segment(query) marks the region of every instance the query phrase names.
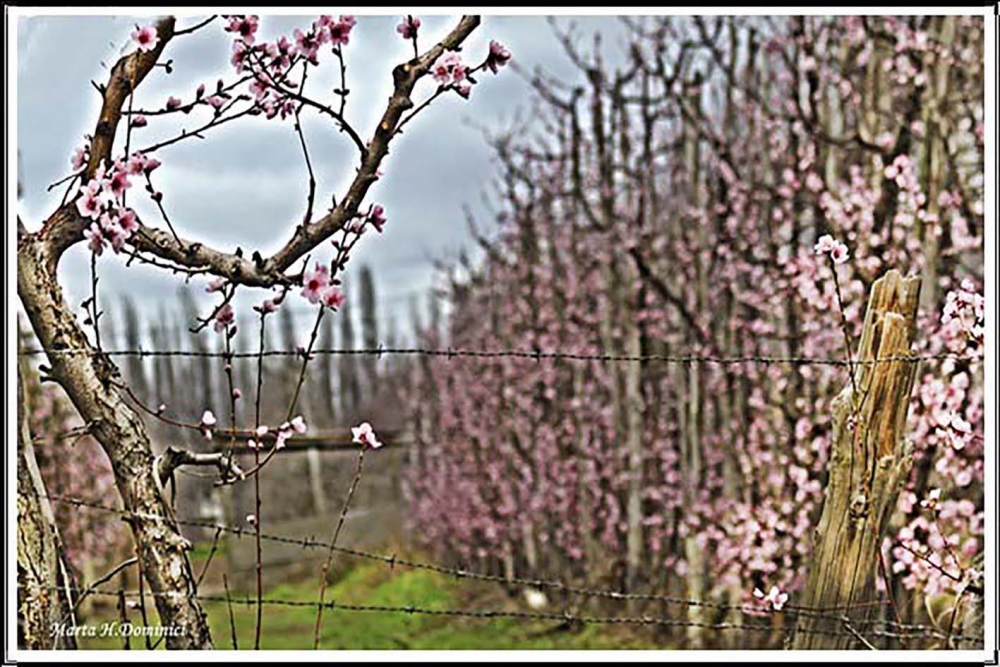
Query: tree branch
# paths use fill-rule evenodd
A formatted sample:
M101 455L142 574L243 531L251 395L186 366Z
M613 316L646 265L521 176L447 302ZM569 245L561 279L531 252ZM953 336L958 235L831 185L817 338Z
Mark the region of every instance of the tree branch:
M393 70L394 90L368 147L366 155L346 194L332 211L311 225L298 225L289 241L270 258L256 262L249 261L237 254L223 252L200 243L173 237L169 232L140 225L131 242L135 249L190 268L203 268L236 284L257 287L267 287L295 282L296 277L285 275L285 271L300 258L341 229L354 218L369 188L377 179L377 172L382 161L388 154L389 144L404 112L413 107L411 96L417 82L427 74L436 60L447 50L457 50L480 23L479 16L464 16L448 35L422 55L398 66ZM85 221L71 205L60 208L45 225L51 228L53 248L52 261L57 262L61 252L81 239ZM121 114L121 105L125 98L120 89L125 63L138 55L134 54L115 65L105 96L105 109L98 127L107 120L116 124ZM95 171L99 155L110 156L111 143L103 140L99 143L96 134L87 178ZM156 58L137 59L137 83L151 69ZM157 24L164 43L172 34L173 19ZM155 54L162 49L162 42Z
M164 49L174 35L175 18L171 16L160 20L155 25L159 39L157 46L149 51L138 50L121 58L112 68L107 86L102 87L103 103L91 144L89 160L83 174L84 183L93 178L102 163L110 162L117 128L122 116L122 108L127 98L153 68ZM89 222L79 215L73 203L65 203L45 223L40 233L48 241L49 261L54 268L65 250L83 239L83 232Z
M217 467L224 479L234 478L243 479L245 474L235 461L224 452L202 453L196 453L170 446L158 459L157 466L157 471L161 484L165 484L171 477L176 469L184 465Z

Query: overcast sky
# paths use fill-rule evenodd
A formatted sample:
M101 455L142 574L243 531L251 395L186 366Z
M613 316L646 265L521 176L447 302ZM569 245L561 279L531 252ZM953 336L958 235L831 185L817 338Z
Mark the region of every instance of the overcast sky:
M495 172L489 147L471 121L499 130L512 127L518 112L529 110L528 84L508 69L497 76L481 76L468 102L453 95L439 99L397 137L383 166L384 177L370 190L367 200L384 204L389 218L385 233L364 238L347 269L347 282L364 261L373 267L381 305L404 324L410 294L425 294L433 278L432 258L450 257L469 240L463 206L470 205L483 225L490 224L480 199ZM165 193L164 204L179 234L229 251L240 245L248 255L257 248L266 256L280 247L305 209L307 182L302 152L291 123L249 118L207 133L205 140L186 140L157 153L164 165L154 174L155 185ZM106 82L107 70L130 45L129 32L152 21L150 17L46 17L21 18L18 23L17 135L24 193L19 210L29 229L36 229L58 204L64 190L45 187L69 174L71 153L93 129L101 100L90 81ZM411 47L394 32L400 17L360 16L345 52L350 91L347 115L362 137L370 136L391 90L391 67L409 57ZM232 40L219 21L208 28L172 41L163 57L173 60L174 74L157 69L143 83L136 98L136 108L158 108L170 94L188 101L198 83L233 78L229 57ZM485 55L490 38L507 44L520 66L570 76L575 74L544 17L488 17L465 45L465 59L476 64ZM326 120L311 114L303 122L318 180L317 209L325 210L333 193L341 197L357 163L356 148ZM174 300L183 278L145 267L125 267L122 258L107 252L99 260L101 295L131 294L151 317L160 304ZM80 243L65 256L60 269L71 304L89 296L89 251ZM132 134L137 149L205 121L207 110L200 109L189 116L152 118L149 126ZM307 26L314 17L262 16L258 38L268 40ZM423 16L421 49L447 32L459 17ZM333 88L338 72L333 57L310 77L310 89L317 98ZM160 220L134 186L134 205L149 225ZM616 26L606 18L579 18L583 33ZM211 304L203 289L206 279L191 282L205 309ZM416 91L417 102L435 89L429 76ZM261 301L262 291L245 290L245 304ZM183 17L178 27L193 24L198 19ZM292 304L304 310L304 301L297 297Z

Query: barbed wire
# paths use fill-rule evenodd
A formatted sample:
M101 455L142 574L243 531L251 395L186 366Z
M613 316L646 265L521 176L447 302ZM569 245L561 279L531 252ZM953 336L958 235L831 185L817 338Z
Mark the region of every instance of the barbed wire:
M893 362L952 361L982 362L982 355L950 353L894 355L873 359L852 361L804 356L777 356L755 355L734 356L653 354L635 355L604 353L581 353L551 350L498 349L480 350L457 348L438 349L428 348L397 348L380 346L376 348L343 349L339 348L320 348L311 350L310 355L333 356L420 356L449 358L496 359L511 358L518 359L563 361L690 364L739 365L753 364L824 365L841 367L874 365ZM165 357L255 359L259 357L303 357L303 350L270 350L247 352L234 352L195 350L158 350L128 349L99 351L91 348L30 348L18 352L19 356L56 355L68 355L155 358Z
M632 616L593 616L566 611L559 613L551 612L486 609L433 608L413 605L388 605L345 603L334 600L323 602L309 600L263 598L258 601L263 605L315 609L322 608L337 611L413 614L482 619L499 619L504 618L528 621L550 621L602 625L632 625L695 628L719 631L737 630L766 633L790 632L792 630L763 624L719 622L715 623L652 615ZM258 604L257 598L198 594L184 594L172 591L162 592L145 592L146 596L176 599L181 598L206 602L225 602L229 604L241 604L251 607ZM940 632L901 633L884 630L870 629L866 631L870 636L894 639L937 639L949 636ZM825 636L858 638L858 630L841 631L818 628L795 628L794 632ZM95 589L90 591L90 595L123 598L141 598L138 591L112 591ZM957 642L972 640L955 633L950 639ZM839 616L838 621L854 622L846 616ZM52 586L47 588L53 590L65 590ZM18 584L19 589L28 585Z
M351 557L381 562L393 569L397 566L432 572L456 578L561 592L587 598L596 598L620 601L643 601L690 607L710 608L720 611L734 611L751 615L768 616L776 612L764 607L754 607L650 593L635 593L575 586L564 582L534 578L507 577L425 562L336 545L321 540L260 533L261 540L297 546L304 549L323 548ZM158 515L133 512L78 498L48 494L48 499L81 507L105 511L124 516L175 521L178 525L209 529L228 534L256 536L256 529L228 525L204 520L185 518L169 519ZM843 615L831 613L888 605L888 601L875 601L843 606L820 608L791 605L784 606L780 612L791 617L804 617L840 621ZM852 623L864 625L882 624L903 632L943 633L931 626L901 623L883 619L851 619Z

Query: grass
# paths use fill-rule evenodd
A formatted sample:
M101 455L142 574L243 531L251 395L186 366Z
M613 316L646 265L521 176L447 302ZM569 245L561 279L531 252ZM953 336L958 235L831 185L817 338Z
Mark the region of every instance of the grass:
M553 621L525 621L517 619L475 619L417 614L339 610L335 608L324 610L319 646L324 649L588 649L665 648L655 644L650 636L628 628L590 625L577 632L554 630L560 623ZM411 606L432 609L526 609L494 588L425 571L390 570L379 564L365 564L352 569L327 589L326 600L342 603L387 606ZM316 608L264 605L261 649L312 649ZM227 602L205 601L205 607L217 649L233 649ZM239 649L252 649L254 640L256 608L241 601L232 605ZM283 584L265 592L265 598L316 601L318 594L316 578L311 578L302 582ZM123 639L112 637L81 638L81 648L121 649ZM80 622L94 624L117 617L111 608L100 617ZM132 648L142 647L143 639L132 637ZM242 592L232 597L244 600L248 596ZM151 611L150 624L155 624L155 611ZM137 622L138 613L131 611L132 621Z

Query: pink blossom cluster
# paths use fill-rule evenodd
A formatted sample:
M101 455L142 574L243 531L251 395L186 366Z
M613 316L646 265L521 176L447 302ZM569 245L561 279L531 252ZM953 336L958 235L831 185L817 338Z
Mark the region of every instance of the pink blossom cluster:
M649 353L844 358L838 309L843 302L849 337L858 340L870 283L890 269L929 276L923 288L935 296L933 306L921 308L919 354L981 350L977 291L982 269L968 269L982 246L983 217L962 202L979 200L978 192L936 191L932 203L924 172L916 168L923 146L896 142L903 127L883 126L866 140L894 157L885 165L878 149L850 147L836 164L820 158L831 149L810 130L808 112L793 104L801 66L843 94L846 137L862 120L867 58L884 57L868 47L890 17L867 23L847 17L808 19L810 36L834 49L851 44L845 58L817 51L810 65L783 57L783 49L807 47L786 32L764 49L770 76L759 101L734 92L734 107L745 121L737 131L709 112L698 128L726 149L701 156L697 174L679 160L598 163L598 139L582 127L578 165L524 156L513 158L505 177L513 194L503 201L489 257L470 282L458 285L444 330L424 328L420 344L438 348L554 350L585 354L625 353L639 327L639 349ZM420 536L443 556L529 576L540 573L621 586L629 540L629 495L636 479L624 445L630 424L624 392L627 365L504 358L489 361L454 358L415 366L407 395L421 453L407 475L406 492ZM702 572L706 597L777 609L791 602L805 584L833 430L829 403L845 386L844 368L822 364L673 365L649 363L640 372L641 536L645 581L666 590L683 589L692 573ZM884 548L895 582L918 595L956 589L956 583L902 548L899 541L961 574L983 547L983 377L976 362L945 360L922 363L907 423L916 461ZM628 254L638 250L671 289L669 300L638 276ZM514 144L545 155L572 155L572 143L557 136ZM903 104L920 88L914 76L887 78L886 97ZM624 111L620 124L634 152L643 142L641 114ZM653 134L652 145L680 144L684 133L664 123ZM438 83L451 85L458 59L435 64ZM978 34L971 23L960 21L955 53ZM940 239L941 254L929 265L923 240L930 233ZM919 504L938 489L933 511ZM954 273L969 270L971 283L964 286ZM650 169L646 180L621 176ZM835 262L840 295L827 266Z
M116 160L109 173L103 165L99 166L93 178L84 185L75 203L78 212L82 217L93 220L84 232L90 250L97 255L102 254L106 244L110 244L115 253L120 252L126 242L138 228L138 221L135 212L124 205L126 190L132 186L131 178L137 176L147 176L160 165L159 161L139 153L135 153L126 160ZM74 167L83 160L79 148L73 159Z
M289 421L283 422L277 429L273 429L274 445L274 449L278 450L282 449L286 446L287 440L295 434L305 434L308 429L303 417L299 415ZM264 445L264 439L268 434L272 433L272 429L264 425L260 425L255 431L255 438L248 439L248 447L251 449L261 449Z
M231 63L238 74L248 69L254 74L249 87L256 103L250 112L256 114L263 113L268 120L277 117L285 119L295 114L296 103L288 91L298 86L288 78L293 67L298 61L318 65L321 48L329 44L335 53L348 44L356 19L349 15L343 15L336 19L330 15L320 15L308 30L294 29L291 38L283 35L271 42L259 41L256 35L259 21L257 16L227 16L229 23L225 29L235 35ZM207 101L221 105L225 100L217 95Z
M472 81L467 78L469 71L468 67L462 62L460 54L452 51L444 54L436 61L431 70L432 77L442 86L453 86L456 91L464 97L468 97L471 92Z
M337 309L343 304L345 297L339 287L331 282L331 276L330 267L317 262L313 271L304 272L301 295L313 304L322 303L323 306L333 309Z
M835 264L841 264L847 261L849 257L849 252L846 244L835 240L829 235L822 235L819 239L814 248L816 254L827 254Z
M416 39L419 29L421 25L421 21L419 17L407 16L397 25L396 29L402 38L407 40Z
M292 419L283 423L275 429L264 425L259 426L254 430L253 437L248 439L248 448L253 449L261 449L265 438L273 438L275 449L281 449L285 447L288 439L295 434L305 434L308 430L306 422L300 414ZM200 420L199 427L206 439L211 440L213 436L213 431L219 421L211 410L205 410Z
M977 292L971 280L966 279L962 281L958 289L948 292L941 318L942 325L950 329L953 338L958 339L958 332L965 332L972 340L981 341L984 335L985 313L985 300L982 294Z

